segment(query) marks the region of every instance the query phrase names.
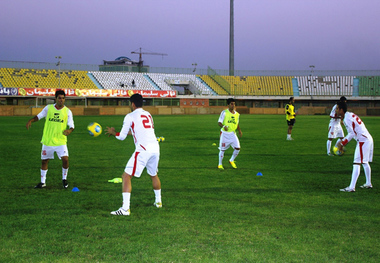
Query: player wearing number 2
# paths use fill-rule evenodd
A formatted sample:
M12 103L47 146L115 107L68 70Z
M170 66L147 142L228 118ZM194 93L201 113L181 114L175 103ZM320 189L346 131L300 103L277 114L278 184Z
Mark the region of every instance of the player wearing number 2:
M360 174L360 165L364 166L363 167L366 179L366 183L359 187L363 188L368 189L372 188L371 179L371 168L368 162L372 162L374 145L372 137L368 131L366 127L360 118L356 114L347 111L347 106L345 102L341 101L337 103L337 114L340 115L344 122L344 124L347 130L347 135L338 145L339 150L342 150L342 147L349 143L350 140L354 138L357 142L354 157L354 161L351 182L349 186L343 189L340 189L340 191L347 192L355 192L356 183Z
M124 140L130 133L133 137L135 145L135 152L133 153L126 166L122 177L123 181L122 186L123 205L118 210L110 212L113 215L130 215L130 200L132 188L131 181L132 177L140 177L143 170L146 168L149 175L150 175L155 195L155 200L154 205L158 208L162 208L161 193L161 183L157 174L158 170L159 157L160 153L159 145L154 130L153 118L150 113L142 109L143 101L143 97L139 94L133 94L130 98L132 112L125 116L122 128L120 132L116 132L114 128L106 128L106 134L115 136L118 140Z

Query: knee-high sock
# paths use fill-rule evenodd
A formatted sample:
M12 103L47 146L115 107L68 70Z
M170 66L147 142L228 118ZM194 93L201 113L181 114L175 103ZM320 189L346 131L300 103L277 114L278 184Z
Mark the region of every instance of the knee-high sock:
M66 168L62 168L62 180L66 180L67 179L68 169L70 168L64 169Z
M332 141L328 140L327 141L327 154L329 154L330 153Z
M356 183L358 178L360 174L360 165L354 164L353 167L351 182L349 188L351 189L355 189Z
M220 151L219 154L219 165L222 165L222 163L224 156L224 151Z
M130 199L131 193L127 192L123 192L122 194L123 198L123 203L122 208L127 211L129 208L130 210Z
M370 163L363 163L362 165L363 167L366 179L366 185L371 185L371 168L369 164Z
M241 150L236 150L236 148L233 152L233 153L230 160L231 162L235 160L235 159L238 155L240 151Z

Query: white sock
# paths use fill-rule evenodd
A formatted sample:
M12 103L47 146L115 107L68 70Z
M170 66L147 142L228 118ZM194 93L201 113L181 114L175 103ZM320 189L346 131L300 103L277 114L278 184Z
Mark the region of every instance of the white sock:
M366 179L366 185L371 185L371 168L369 164L370 163L363 163L362 165L363 167Z
M329 154L331 150L331 146L332 142L333 141L327 140L327 154Z
M359 176L360 174L360 165L358 165L354 164L353 166L352 177L351 182L349 188L351 189L355 189L356 184Z
M224 151L220 151L219 154L219 165L222 165L222 163L224 156Z
M131 193L127 192L123 192L122 194L123 198L123 203L122 208L127 211L128 210L130 209L130 199Z
M46 180L47 171L49 170L42 170L41 168L41 183L45 184Z
M69 168L65 169L66 168L62 168L62 180L66 180L67 179L67 175L68 171Z
M161 189L157 190L154 190L155 196L155 203L161 203Z
M241 150L234 150L230 160L232 163L238 155L240 151Z

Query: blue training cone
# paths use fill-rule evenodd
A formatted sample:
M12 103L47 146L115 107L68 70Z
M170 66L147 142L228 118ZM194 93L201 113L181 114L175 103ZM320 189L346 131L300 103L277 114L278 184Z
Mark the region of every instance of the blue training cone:
M72 192L79 192L80 190L76 187L75 186L72 190Z
M263 175L260 171L259 173L258 171L257 176L263 176Z

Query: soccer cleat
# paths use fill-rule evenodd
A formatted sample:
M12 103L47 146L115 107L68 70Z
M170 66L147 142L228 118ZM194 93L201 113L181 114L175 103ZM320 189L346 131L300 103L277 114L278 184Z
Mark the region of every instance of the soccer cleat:
M291 137L286 139L286 140L293 141L291 140L295 140Z
M348 187L341 189L340 190L340 191L345 192L355 192L355 189L352 189Z
M35 189L40 188L45 188L46 186L46 184L44 183L39 182L41 183L38 184L34 187Z
M130 209L126 210L125 210L121 207L116 211L112 211L111 214L114 215L121 215L126 216L130 215Z
M63 181L62 179L63 186L66 190L68 187L68 183L66 179L64 179Z
M156 203L152 204L158 208L162 208L162 202L154 202Z
M326 154L329 156L335 156L333 154L329 152L329 153Z
M218 169L220 170L224 170L224 167L222 165L218 165Z
M360 188L368 189L372 189L373 188L371 184L369 185L365 184L359 187L362 187Z
M237 169L237 167L234 161L229 161L229 162L234 169Z

